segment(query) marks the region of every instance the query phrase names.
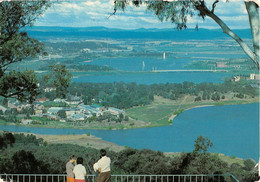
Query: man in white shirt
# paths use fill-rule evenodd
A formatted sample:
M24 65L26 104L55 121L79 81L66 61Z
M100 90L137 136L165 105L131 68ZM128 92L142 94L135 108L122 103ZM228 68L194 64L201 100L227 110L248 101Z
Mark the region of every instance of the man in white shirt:
M109 157L106 156L106 150L102 149L100 151L100 158L101 156L100 160L93 165L94 171L98 171L99 172L98 181L99 182L110 182L111 178L110 165L111 161Z

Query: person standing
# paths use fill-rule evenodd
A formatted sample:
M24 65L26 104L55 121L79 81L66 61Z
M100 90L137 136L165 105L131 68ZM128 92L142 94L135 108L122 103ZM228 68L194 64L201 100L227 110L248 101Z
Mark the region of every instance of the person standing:
M74 182L74 176L73 171L76 160L75 161L75 157L73 154L70 158L70 160L71 161L67 162L66 167L67 178L67 182Z
M99 172L98 181L99 182L110 182L111 180L111 176L110 165L111 161L110 158L106 156L106 150L102 149L100 151L100 159L93 165L94 171L98 171Z
M85 182L85 177L87 176L85 167L81 164L83 164L83 159L82 157L78 157L77 160L77 164L74 168L73 172L75 176L75 182Z

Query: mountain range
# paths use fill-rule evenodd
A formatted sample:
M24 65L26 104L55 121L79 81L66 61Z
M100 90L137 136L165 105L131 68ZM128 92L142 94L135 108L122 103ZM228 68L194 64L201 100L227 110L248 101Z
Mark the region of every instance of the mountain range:
M36 26L34 27L28 27L24 29L31 36L41 40L64 38L94 39L102 39L106 38L111 39L137 39L170 40L205 40L218 39L218 40L230 38L228 35L224 34L221 29L201 29L203 28L197 30L193 29L180 30L174 29L155 29L157 28L149 29L136 29L132 30L120 29L101 27L42 27ZM235 29L234 32L243 39L251 39L251 34L250 29Z

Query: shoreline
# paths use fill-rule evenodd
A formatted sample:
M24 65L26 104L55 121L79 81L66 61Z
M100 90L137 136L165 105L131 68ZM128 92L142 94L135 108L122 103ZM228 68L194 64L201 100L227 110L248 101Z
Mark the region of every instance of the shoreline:
M186 108L187 109L183 109L183 111L177 114L171 114L171 116L169 118L167 123L157 123L149 122L145 124L143 124L139 126L123 126L123 124L112 126L96 127L76 126L69 126L65 127L40 125L36 125L30 124L26 125L22 124L10 123L4 121L0 121L0 125L8 125L21 127L36 128L41 128L60 129L69 129L88 130L125 130L134 129L145 128L158 127L172 125L174 121L174 120L177 116L185 111L192 109L206 107L218 106L231 105L238 105L251 104L260 103L260 101L256 102L246 103L240 103L238 104L234 103L230 103L226 104L224 103L212 105L208 104L204 105L198 105ZM143 121L139 120L142 122L145 122Z
M37 139L42 138L44 142L47 142L47 144L72 144L82 146L88 148L88 147L98 149L98 150L103 149L107 149L114 152L118 152L117 153L129 148L129 147L116 144L112 142L106 141L101 138L91 135L84 134L68 135L53 135L39 134L20 132L13 132L11 133L15 134L34 135ZM234 158L230 156L226 155L222 153L217 153L213 152L215 153L209 153L212 155L218 155L223 161L230 162L230 160L236 162L238 162L242 164L245 159L237 157ZM182 152L163 152L165 156L169 157L173 157L181 155Z
M185 111L192 109L204 107L208 107L215 106L217 105L199 105L197 106L192 107L182 110L184 111L178 114L173 114L169 117L168 121L171 121L172 119L172 123L177 116Z

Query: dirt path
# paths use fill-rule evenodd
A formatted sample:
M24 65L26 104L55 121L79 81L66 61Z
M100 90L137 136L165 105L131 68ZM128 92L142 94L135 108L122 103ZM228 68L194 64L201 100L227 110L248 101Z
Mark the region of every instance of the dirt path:
M94 148L99 149L105 148L104 149L108 148L108 149L113 151L118 152L126 148L126 147L115 144L114 143L105 141L92 135L88 136L85 134L81 134L83 135L36 135L37 138L42 138L49 144L58 144L56 143L63 144L76 144L81 146Z
M169 121L171 121L178 115L171 113L171 115L168 120ZM189 96L184 96L184 98L180 104L181 105L185 102L188 97ZM180 106L178 109L179 111Z

